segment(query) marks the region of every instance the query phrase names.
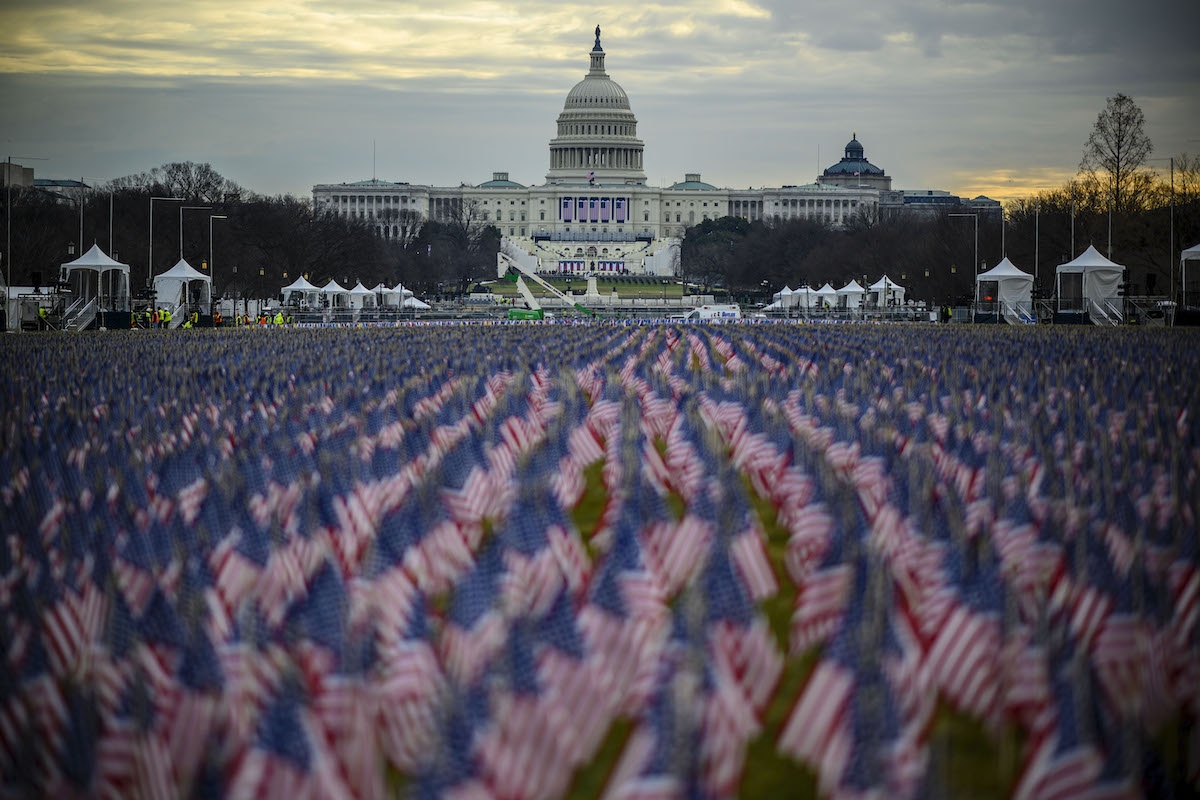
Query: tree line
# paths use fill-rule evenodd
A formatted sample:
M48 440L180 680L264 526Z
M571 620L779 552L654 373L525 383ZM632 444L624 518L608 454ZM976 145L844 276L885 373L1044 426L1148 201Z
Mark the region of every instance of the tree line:
M153 256L153 275L161 274L183 257L194 267L213 276L217 296L264 298L276 296L280 288L301 276L320 286L334 278L350 289L358 280L370 289L381 282L393 287L398 282L425 296L466 292L475 281L494 273L500 234L469 207L443 221L388 219L402 231L394 238L378 236L372 220L361 220L314 208L311 200L290 195L264 196L248 191L206 164L176 162L89 188L11 188L11 209L5 207L10 193L0 192L0 213L6 221L11 211L11 251L0 262L0 280L11 276L13 285L48 285L57 279L60 265L80 255L81 228L83 252L96 243L109 255L129 265L134 294L148 288L149 260ZM149 229L153 204L153 231Z
M1174 155L1172 177L1146 167L1154 148L1143 130L1142 111L1124 94L1109 99L1085 145L1076 177L1065 185L1005 204L1004 215L978 215L978 253L981 264L975 264L974 220L909 212L883 216L861 213L840 227L810 220L754 221L730 217L704 221L684 232L678 275L707 288L723 287L742 301L759 301L786 285L841 286L853 279L874 282L884 273L908 289L909 296L944 305L973 295L974 274L1008 257L1020 268L1036 275L1035 293L1046 298L1054 292L1054 268L1091 245L1127 267L1132 294L1169 294L1180 249L1200 241L1200 157ZM157 275L182 258L213 275L217 295L265 299L301 275L319 286L333 278L350 288L354 283L404 285L425 296L462 294L478 280L493 277L500 233L471 202L456 205L447 219L422 221L414 212L388 211L380 221L400 230L398 237L376 235L375 220L362 220L315 208L308 198L257 195L224 177L207 164L176 162L76 193L11 188L11 253L4 252L0 276L11 274L14 285L52 282L80 239L80 205L83 250L96 243L130 267L134 292L146 287L151 249ZM150 231L151 198L182 198L154 201L154 225Z
M1165 295L1178 288L1178 251L1200 241L1200 158L1185 153L1155 160L1160 169L1148 169L1154 147L1144 131L1144 115L1130 97L1119 94L1107 100L1084 147L1077 175L1065 185L1006 203L1002 214L978 215L978 251L981 264L975 264L974 220L967 218L905 212L883 217L861 213L839 228L808 220L750 222L728 217L705 222L686 231L681 254L681 270L688 279L706 286L724 286L741 299L760 299L786 285L819 287L827 282L838 288L852 279L874 281L884 274L909 289L909 296L945 305L973 296L975 271L992 267L1006 256L1019 268L1036 276L1035 295L1048 298L1053 293L1055 268L1091 246L1127 267L1130 294Z

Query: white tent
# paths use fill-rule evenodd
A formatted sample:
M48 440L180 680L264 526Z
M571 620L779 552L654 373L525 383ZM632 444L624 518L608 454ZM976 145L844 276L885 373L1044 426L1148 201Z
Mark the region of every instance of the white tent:
M325 286L321 288L320 293L328 298L330 307L347 307L349 300L349 291L337 283L336 279L331 279Z
M785 283L785 287L779 291L773 294L772 299L776 301L780 301L787 296L792 295L792 291Z
M114 260L105 254L96 243L92 248L73 261L62 264L60 270L60 280L69 282L76 297L89 299L95 296L98 308L106 310L129 310L130 289L129 266ZM92 293L92 283L89 273L95 273L95 294Z
M990 269L978 275L976 279L976 287L980 312L1001 314L1010 323L1034 321L1032 313L1032 294L1033 276L1017 268L1006 256L1002 261Z
M874 295L870 298L877 306L884 307L894 305L898 306L903 304L905 297L905 288L895 283L886 274L868 288L868 292Z
M196 270L185 259L181 259L172 268L154 278L155 297L157 305L179 307L189 303L198 304L206 313L211 302L211 277Z
M413 296L413 292L405 287L399 282L393 289L392 291L397 293L404 297Z
M404 297L403 304L403 308L418 310L427 310L431 308L431 306L413 296Z
M842 308L851 309L859 308L864 303L866 290L853 279L841 289L836 290L836 294L838 306Z
M373 305L375 301L375 295L372 291L368 289L359 281L348 293L349 297L349 304L352 309L361 309L369 305Z
M1090 244L1085 252L1071 261L1056 267L1058 311L1086 311L1095 317L1119 320L1122 316L1122 304L1118 295L1118 288L1123 279L1125 268L1104 257Z
M288 286L282 288L282 301L285 306L289 305L289 300L293 294L298 294L311 307L317 307L321 289L310 282L302 275L297 280Z
M835 306L837 301L837 292L828 282L819 289L812 293L816 296L816 304L819 308L827 305L831 307Z
M816 305L819 299L816 292L806 285L804 285L799 288L793 290L789 299L791 307L810 309Z
M401 296L385 284L380 281L371 291L374 295L376 306L381 308L388 307L398 307Z
M1181 275L1182 307L1189 310L1200 310L1200 243L1181 252L1180 261Z

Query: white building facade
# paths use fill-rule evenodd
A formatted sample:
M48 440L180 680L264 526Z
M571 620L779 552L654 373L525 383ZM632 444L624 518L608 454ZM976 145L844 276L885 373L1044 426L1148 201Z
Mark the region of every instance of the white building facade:
M857 215L878 215L879 191L875 186L837 186L826 182L758 189L722 189L702 181L698 172L669 187L647 187L644 166L644 143L637 136L637 121L624 89L607 75L598 26L587 75L569 91L549 146L549 168L542 185L525 186L510 180L506 172L495 172L492 179L475 186L435 187L375 180L313 186L314 207L361 219L386 238L399 237L405 227L428 219L443 221L463 218L495 226L512 244L537 259L542 272L678 275L680 242L687 227L730 215L754 221L814 220L839 227Z

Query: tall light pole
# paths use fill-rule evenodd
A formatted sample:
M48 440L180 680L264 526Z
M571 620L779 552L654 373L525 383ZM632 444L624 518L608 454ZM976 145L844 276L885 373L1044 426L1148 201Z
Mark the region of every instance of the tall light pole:
M152 280L153 276L153 204L156 200L171 201L184 201L184 198L163 196L151 196L149 200L149 243L148 266L148 273L147 280L149 284Z
M968 217L973 218L974 224L974 253L973 276L977 276L979 267L978 250L978 213L950 213L948 217ZM976 306L978 303L978 281L973 278L975 285L975 298Z
M1040 199L1035 202L1035 253L1034 276L1034 285L1037 286L1040 249Z
M216 295L215 266L213 252L213 221L217 219L226 220L228 215L210 215L209 220L209 238L210 252L208 264L209 267L213 299L215 300Z
M180 253L179 257L182 261L184 257L183 236L183 212L187 210L211 210L211 206L182 206L179 210L179 233Z
M1174 219L1175 203L1174 180L1174 156L1163 158L1151 158L1147 161L1169 161L1170 177L1170 213L1168 267L1170 274L1170 291L1169 300L1174 301L1174 283L1175 263L1174 240Z

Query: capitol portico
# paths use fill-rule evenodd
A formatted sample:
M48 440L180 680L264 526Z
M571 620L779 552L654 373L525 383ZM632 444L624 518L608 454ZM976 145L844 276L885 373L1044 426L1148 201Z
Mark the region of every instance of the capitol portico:
M837 226L860 214L877 215L880 195L878 185L834 185L834 181L756 189L719 188L701 180L701 173L690 173L670 187L647 187L644 166L644 143L637 135L637 121L625 90L608 76L598 26L587 73L568 93L549 146L549 168L543 185L523 186L501 171L476 186L436 187L376 180L313 186L314 207L365 220L388 239L401 234L401 228L428 219L445 221L469 215L472 220L495 226L508 241L504 248L541 272L586 272L678 275L680 242L687 227L729 215L754 220L811 219Z

